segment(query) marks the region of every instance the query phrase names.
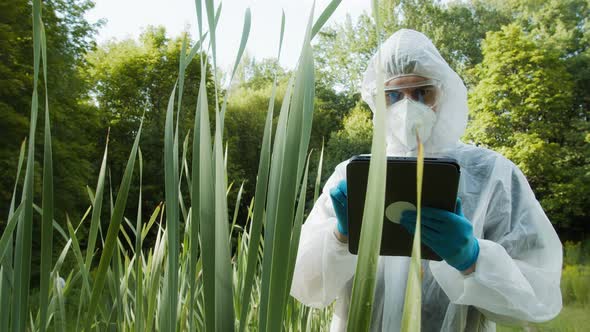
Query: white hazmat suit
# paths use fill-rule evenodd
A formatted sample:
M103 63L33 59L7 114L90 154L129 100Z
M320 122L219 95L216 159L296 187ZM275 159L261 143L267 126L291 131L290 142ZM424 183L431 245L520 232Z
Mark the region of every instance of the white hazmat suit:
M425 143L426 157L448 157L456 159L461 167L459 191L465 217L471 221L480 249L474 272L465 276L445 262L423 261L422 308L422 331L495 331L495 322L518 324L550 320L558 314L562 306L560 287L562 260L562 246L551 224L537 200L522 172L510 161L493 151L461 143L459 139L465 129L467 121L467 95L466 88L459 76L451 69L428 38L419 32L408 30L399 30L382 45L382 64L387 80L403 75L413 74L441 81L443 94L436 110L437 118L430 137ZM337 300L330 331L345 331L357 257L349 253L347 244L340 242L334 234L337 222L329 191L346 177L346 161L337 166L303 226L290 295L307 305L322 309ZM382 256L379 260L375 299L372 318L371 331L399 331L410 258ZM376 92L375 55L369 65L362 84L362 95L373 111ZM405 147L388 131L387 138L387 154L395 156L415 156L415 152Z

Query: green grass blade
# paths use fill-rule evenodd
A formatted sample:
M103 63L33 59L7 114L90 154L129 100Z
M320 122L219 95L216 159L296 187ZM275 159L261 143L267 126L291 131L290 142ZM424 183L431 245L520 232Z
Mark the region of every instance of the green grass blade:
M57 275L63 264L71 246L72 240L70 239L69 238L57 259L52 271L52 275L53 275L55 280L57 277Z
M7 223L0 239L0 304L2 308L9 308L12 304L11 298L13 270L13 260L12 260L14 241L14 230L21 212L25 208L21 203L15 212L15 203L18 186L26 149L26 137L21 144L19 156L15 183L13 189ZM6 310L5 313L0 315L0 331L9 331L10 310Z
M215 29L216 21L216 16L214 10L214 0L205 0L205 8L207 16L209 29L210 45L211 46L213 63L214 70L217 65L216 62L216 33Z
M231 84L236 71L239 65L247 43L250 31L251 23L251 12L249 8L247 8L245 14L244 23L243 27L241 40L237 55L234 64L233 69L230 75L229 84ZM221 133L223 138L223 125L225 117L229 95L230 90L228 90L224 97L221 113ZM224 159L227 161L227 158Z
M228 216L226 196L227 186L222 147L222 121L220 112L216 112L216 125L214 149L215 171L215 274L216 278L215 283L215 298L216 330L221 331L234 331L234 325L233 292L232 286L233 272L231 265L230 245L228 239L229 234L228 225Z
M249 36L251 24L251 12L250 8L247 8L245 14L241 40L236 59L234 63L233 69L230 76L230 83L234 76L240 62L242 56L244 52Z
M343 0L332 0L320 15L316 22L314 23L311 34L311 38L309 39L313 39L316 34L320 31L323 26L331 16L337 8L342 1Z
M310 44L310 34L313 17L313 8L312 8L298 68L286 131L286 137L284 143L284 155L278 183L276 183L278 193L276 209L269 209L267 215L267 225L274 224L272 239L270 271L267 311L264 331L276 331L281 330L284 312L287 302L287 286L289 268L284 264L284 259L289 255L289 243L292 233L295 204L298 189L292 190L299 187L303 173L311 131L314 97L314 69L313 54Z
M269 177L266 212L263 216L265 221L264 240L264 248L262 262L261 290L259 314L259 331L264 332L266 327L267 315L269 303L269 287L271 275L271 265L273 253L272 249L273 245L274 224L273 219L269 222L268 215L273 215L277 208L278 200L277 200L282 168L284 157L286 129L292 92L293 80L293 76L288 84L279 115L272 152Z
M424 161L424 155L422 143L419 142L417 165L417 215L415 232L413 241L411 262L409 267L402 320L401 331L406 332L410 332L421 331L421 294L422 296L421 286L422 280L421 275L422 271L421 262L421 202Z
M13 232L17 225L22 212L24 209L24 204L20 204L9 219L0 239L0 261L3 261L4 255L8 254L9 250L12 246L12 242Z
M281 26L280 35L279 46L277 54L277 62L279 62L281 53L283 40L285 27L285 14L283 9L281 19ZM276 80L276 75L275 78Z
M53 223L53 228L61 235L65 242L69 241L67 240L69 239L64 230L57 222L54 218ZM42 208L38 206L34 203L33 206L34 211L38 213L41 217L42 218L43 217L43 213ZM89 213L90 209L90 208L85 212L85 216Z
M43 215L41 229L41 256L40 279L40 291L39 295L40 311L40 331L45 332L47 321L47 310L49 299L49 293L51 285L50 275L52 263L53 241L53 168L50 123L48 108L46 104L45 119L44 149L43 184L43 198L42 203ZM42 44L43 54L45 57L45 43ZM45 59L43 60L45 70ZM47 97L47 90L45 94Z
M104 191L104 184L106 171L106 167L109 138L109 134L107 134L105 148L97 182L93 203L93 207L87 245L85 265L90 268L91 267L97 238L102 208Z
M47 80L47 62L46 39L44 26L41 20L40 31L41 45L41 55L43 75L45 106L44 150L43 171L43 182L42 203L43 217L42 215L41 238L40 287L39 301L40 299L40 328L42 332L45 331L47 318L47 309L50 285L50 271L52 264L53 240L53 220L54 210L53 187L53 169L52 150L48 95Z
M1 245L0 248L0 304L2 308L8 308L11 304L11 298L12 286L10 280L12 280L12 275L13 263L12 259L14 242L13 231L7 232L6 230L10 223L7 224L2 236L4 236L4 233L8 234L7 241L10 241L3 250ZM9 221L11 219L14 213L15 207L16 193L20 178L20 174L24 158L26 146L26 137L21 144L15 183L12 194L8 217ZM8 331L9 327L10 311L5 314L0 314L0 331ZM16 226L16 219L15 217L12 229Z
M166 235L161 226L164 215L165 205L160 214L160 221L158 225L158 230L154 247L151 262L148 258L148 269L149 273L147 279L147 312L146 317L149 317L146 323L146 331L152 331L155 320L151 318L156 316L156 300L160 297L162 301L166 298L159 296L160 285L162 272L162 263L165 252Z
M260 210L260 222L266 221L266 211L272 211L276 209L277 200L274 198L278 196L278 185L276 185L280 179L280 170L282 169L284 145L285 134L288 115L292 94L292 90L294 77L292 76L288 83L279 114L279 118L275 132L275 136L269 168L268 183L269 181L268 189L265 190L267 197L271 198L266 203L266 210ZM268 297L269 290L267 286L270 282L270 269L272 258L272 251L274 228L274 223L265 222L264 241L264 252L261 247L254 246L257 253L259 249L262 253L262 263L260 297L258 320L258 329L263 332L266 327L266 323L268 307L269 302ZM281 33L278 55L280 59L285 21L285 16L283 11L281 26ZM257 232L253 232L252 243L254 242ZM276 74L275 76L275 87L276 85ZM256 215L256 206L254 214ZM254 222L253 226L256 226Z
M13 213L15 208L15 204L16 194L20 177L20 173L22 168L22 164L23 164L26 147L26 143L27 139L25 138L21 144L18 162L16 177L15 184L14 186L10 205L8 218L10 218L11 217Z
M193 314L195 307L195 300L197 284L196 283L196 268L198 253L200 218L200 158L201 154L200 147L200 122L201 116L200 112L204 111L207 112L206 101L203 103L203 97L205 86L205 76L203 73L201 76L198 99L194 117L192 154L191 169L192 180L190 183L191 191L190 239L189 274L190 278L189 287L190 304L189 311L189 330L195 330L195 324Z
M381 240L384 210L386 173L385 119L385 102L383 94L377 94L374 131L371 152L371 160L369 169L368 182L359 246L357 264L353 286L347 329L349 331L368 331L370 327L378 260ZM380 61L376 61L377 83L377 91L382 91L384 79ZM373 10L378 23L376 1L373 1ZM380 30L379 23L375 32L379 36Z
M195 129L199 134L199 140L192 144L199 144L199 174L193 174L193 182L198 175L199 193L198 195L199 199L198 209L199 215L199 229L201 241L201 255L203 262L203 282L204 286L203 291L205 314L205 331L216 331L215 320L216 299L215 294L215 239L215 203L214 190L212 156L212 146L208 111L207 94L204 75L200 84L198 101L199 129ZM198 196L193 193L193 197ZM196 209L193 204L192 209Z
M302 225L304 217L306 199L309 164L311 153L308 157L304 172L303 179L300 188L293 228L291 236L287 267L288 269L287 277L288 277L285 290L286 292L285 296L288 297L290 292L293 276L298 249Z
M320 158L318 163L317 174L314 189L314 195L313 202L316 202L319 195L319 191L321 187L321 182L322 170L324 151L324 140L322 140L322 146L320 154Z
M182 101L183 89L184 89L185 71L188 65L187 60L187 53L186 55L187 47L187 36L185 32L183 38L180 55L179 64L178 87L178 94L177 111L178 115L176 124L178 129L178 124L180 117L180 113Z
M257 181L255 191L254 208L250 232L250 238L248 248L246 273L244 279L244 288L242 291L242 304L240 316L240 324L239 328L240 332L244 332L247 325L247 319L250 306L250 302L254 276L257 267L262 225L268 189L268 180L270 164L272 125L277 84L276 75L275 77L272 88L265 124L258 169ZM285 17L283 12L279 48L280 51L284 30L284 21Z
M61 280L58 273L54 281L59 311L57 309L58 317L56 326L58 326L60 331L67 331L66 326L66 318L65 301L63 287L60 280Z
M143 307L143 292L142 285L143 287L142 252L142 242L143 238L142 233L142 187L143 165L143 161L141 149L138 149L139 171L139 188L138 209L135 230L136 235L135 252L135 311L134 315L135 319L135 330L138 332L144 331L143 322L144 322Z
M202 29L202 11L201 0L195 0L195 7L197 18L197 22L198 34L199 36L203 36Z
M236 198L233 216L231 226L229 229L229 240L231 244L231 242L233 231L235 227L238 215L240 205L243 191L244 182L242 182Z
M24 206L24 212L21 216L17 228L16 243L14 253L14 262L13 277L14 285L12 298L13 304L10 306L12 310L12 328L14 332L19 332L25 329L28 307L31 269L32 235L33 209L33 198L35 141L38 107L38 93L37 91L39 72L41 44L41 0L33 0L33 36L34 60L33 91L31 107L31 115L29 133L29 143L24 183L22 197L22 203Z
M142 118L124 173L114 206L104 245L92 291L86 318L85 331L90 331L94 318L94 314L98 304L106 280L106 273L117 244L117 237L124 214L131 182L140 139L143 122Z
M153 226L162 208L162 203L159 203L154 210L151 215L147 224L143 226L143 227L141 231L141 240L144 241L148 233Z
M164 314L168 323L167 330L171 332L176 331L177 296L178 282L178 229L179 209L178 192L177 145L173 127L174 123L174 96L176 92L176 85L175 85L169 99L166 115L165 129L164 148L165 186L165 193L167 209L166 212L166 224L168 240L168 276L167 274L168 298L167 305Z
M220 16L222 7L222 2L220 2L215 12L214 26L214 30L215 30L219 21Z
M179 196L181 196L182 177L185 176L187 183L189 191L189 199L191 194L192 195L190 183L191 183L190 176L188 169L187 158L188 148L190 136L190 128L185 137L183 144L182 157L181 157L179 166L181 171L179 178ZM187 220L187 215L184 215L185 221Z
M80 247L78 239L75 231L70 221L69 217L66 216L67 222L67 226L70 238L72 241L72 251L73 249L75 259L79 269L78 271L82 276L82 280L83 292L80 298L80 302L83 302L86 297L90 294L90 289L89 272L84 264L83 258ZM78 304L82 306L82 303Z
M205 39L208 33L205 33L193 46L190 51L187 57L186 58L186 67L193 60L196 55L200 50L201 49L203 40Z

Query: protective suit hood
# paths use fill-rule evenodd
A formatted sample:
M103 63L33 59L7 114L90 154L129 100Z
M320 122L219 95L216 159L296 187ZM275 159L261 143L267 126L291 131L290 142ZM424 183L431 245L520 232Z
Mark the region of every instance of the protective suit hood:
M467 90L462 80L443 58L430 40L422 33L407 29L401 29L388 38L381 46L381 64L385 75L385 82L400 76L416 75L439 80L442 86L442 96L436 108L437 119L430 137L424 144L425 152L430 155L435 155L451 150L456 147L466 128L468 112L467 103ZM377 52L370 61L364 76L361 88L361 94L363 99L375 113L375 98L377 94L376 69ZM404 145L391 133L387 133L387 155L414 155L415 151L411 150Z

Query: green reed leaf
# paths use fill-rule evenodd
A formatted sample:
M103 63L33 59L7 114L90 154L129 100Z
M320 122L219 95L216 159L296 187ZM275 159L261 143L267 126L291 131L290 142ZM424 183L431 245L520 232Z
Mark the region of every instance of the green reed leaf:
M106 273L117 244L117 240L118 234L125 210L133 173L143 122L142 118L124 173L114 206L104 245L92 291L86 316L85 331L90 331L95 318L94 314L98 304L106 279Z
M383 94L377 94L373 136L367 188L358 253L358 257L353 286L347 326L347 331L369 331L371 321L378 260L381 242L384 211L386 174L385 117L385 100ZM377 85L377 92L383 89L384 76L380 61L376 61ZM373 0L373 11L376 22L379 22L376 1ZM380 34L380 25L376 23L376 34L378 39ZM380 50L377 57L381 57Z

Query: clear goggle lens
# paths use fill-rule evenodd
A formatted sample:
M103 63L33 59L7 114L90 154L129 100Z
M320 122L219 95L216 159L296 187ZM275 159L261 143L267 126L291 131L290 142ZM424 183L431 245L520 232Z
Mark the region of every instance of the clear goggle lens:
M425 82L419 82L422 84L412 84L401 86L389 86L385 87L385 95L386 105L389 106L394 104L406 98L422 103L433 108L438 103L441 97L441 90L439 84L432 80L429 80Z

